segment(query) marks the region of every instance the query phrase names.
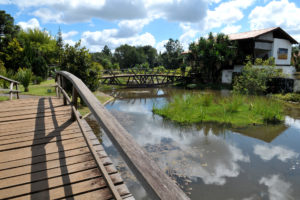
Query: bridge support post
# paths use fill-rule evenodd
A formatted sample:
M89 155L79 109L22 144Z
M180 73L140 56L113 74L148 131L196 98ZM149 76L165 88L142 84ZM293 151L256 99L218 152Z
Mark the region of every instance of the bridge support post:
M75 110L77 110L78 104L78 93L75 87L73 85L72 92L72 104L75 108ZM74 120L75 122L76 118L76 113L75 115L74 111L72 111L72 120Z

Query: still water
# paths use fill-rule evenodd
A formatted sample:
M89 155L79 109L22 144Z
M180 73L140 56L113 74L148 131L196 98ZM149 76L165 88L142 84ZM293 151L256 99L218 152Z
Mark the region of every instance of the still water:
M234 129L215 124L200 124L184 127L153 114L151 110L154 104L160 106L166 103L172 96L201 91L196 91L172 89L155 89L126 89L118 91L112 91L107 93L116 97L115 101L108 103L106 107L120 122L135 139L138 144L145 148L164 171L175 180L184 191L191 199L234 200L258 200L262 199L279 200L300 199L300 106L287 107L285 120L284 124L273 126L255 126L239 129ZM138 183L130 172L105 134L102 137L103 145L115 164L122 173L123 178L136 199L149 199L148 195ZM214 95L229 95L228 91L220 91Z

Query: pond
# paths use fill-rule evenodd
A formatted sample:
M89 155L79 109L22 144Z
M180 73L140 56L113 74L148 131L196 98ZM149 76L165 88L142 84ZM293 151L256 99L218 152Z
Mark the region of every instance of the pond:
M181 126L152 113L152 108L154 104L159 106L165 104L172 96L186 93L207 92L212 91L198 91L174 89L163 89L154 88L150 89L131 89L115 90L107 93L117 98L112 102L108 103L106 107L119 121L142 147L146 150L166 173L173 178L191 199L210 199L214 200L223 199L245 200L268 199L274 200L285 199L300 199L300 111L299 106L289 107L286 111L284 123L279 125L257 126L235 129L212 123L198 124L190 126ZM105 134L102 137L103 145L115 164L121 172L124 180L136 199L150 199L146 193L130 172ZM214 92L215 95L230 95L229 91Z

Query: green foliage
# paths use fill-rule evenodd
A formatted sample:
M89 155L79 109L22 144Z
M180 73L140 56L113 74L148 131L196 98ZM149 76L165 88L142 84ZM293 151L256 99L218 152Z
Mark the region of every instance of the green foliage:
M31 69L21 68L19 68L17 73L16 76L18 81L23 85L25 93L29 91L28 87L31 81L32 75L33 75Z
M243 69L241 75L235 78L233 88L235 93L246 94L254 95L261 94L265 93L267 88L267 83L271 78L280 76L279 70L275 69L274 66L267 66L266 64L270 63L273 64L273 58L268 59L270 60L263 61L259 59L256 59L255 63L264 66L262 67L254 67L250 61L248 61L246 65Z
M37 75L37 76L42 78L45 79L47 78L48 74L48 68L47 64L45 60L42 56L40 56L33 58L33 59L31 64L33 73Z
M95 69L95 65L94 65L88 50L84 47L79 46L81 45L80 41L73 46L68 45L70 44L66 44L64 48L64 52L62 56L61 67L60 65L61 70L65 70L73 74L79 78L93 91L97 89L98 85L98 69Z
M23 59L24 59L23 54L24 49L22 48L20 44L16 38L13 38L8 44L7 46L3 48L3 52L0 52L0 56L4 62L7 69L10 69L16 71L21 65L22 67Z
M166 50L167 51L161 54L162 65L166 67L168 69L175 69L181 67L183 64L183 56L180 54L183 52L183 48L179 40L174 40L170 38L169 40L164 46Z
M181 123L213 122L228 123L237 126L245 126L251 124L280 123L283 119L283 108L281 104L271 99L253 98L237 95L229 97L220 97L219 99L211 95L187 95L183 96L176 96L168 103L161 108L153 106L153 112L171 120Z
M220 82L221 72L224 66L228 65L229 62L235 59L236 55L236 43L229 40L228 36L227 36L222 33L217 34L215 38L211 32L208 38L201 37L197 42L194 42L189 45L189 49L190 53L188 55L188 59L192 65L192 72L197 74L201 74L205 78L207 82Z
M39 85L43 80L43 78L42 77L33 75L31 79L33 84L38 84Z
M272 97L276 99L287 101L295 102L299 102L300 104L300 94L298 93L289 93L285 94L272 94Z
M8 46L8 43L11 42L12 39L15 38L20 29L21 28L17 25L14 25L14 19L11 15L7 14L4 10L0 10L0 27L4 26L3 34L4 32L5 36L4 38L0 40L0 51L3 51L3 48Z
M298 72L299 70L300 72L300 46L299 44L296 46L292 47L292 58L291 62L292 60L292 65L294 65Z

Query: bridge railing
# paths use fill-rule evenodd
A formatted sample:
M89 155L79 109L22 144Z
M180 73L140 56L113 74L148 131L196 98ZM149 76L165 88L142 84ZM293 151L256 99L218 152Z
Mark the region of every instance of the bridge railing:
M18 85L20 84L19 82L8 78L1 75L0 74L0 79L1 79L10 83L10 85L9 89L1 88L0 87L0 91L8 92L9 94L9 99L12 100L14 92L15 93L17 94L17 99L19 99L19 95L20 91L18 89ZM14 87L15 85L16 89L14 91Z
M153 161L146 151L136 143L134 139L117 120L98 100L82 81L71 73L64 71L57 72L56 78L57 82L57 95L60 96L60 91L64 91L66 88L66 81L69 81L72 85L72 98L67 97L66 92L63 96L65 104L68 100L77 110L77 101L79 95L94 116L101 127L106 133L124 160L146 190L154 199L177 200L182 200L189 199L181 189L160 169L155 161Z
M127 69L114 69L102 70L102 75L111 75L128 74L136 75L143 74L149 74L166 75L176 75L181 74L179 75L186 74L185 70L183 73L182 71L178 72L177 69L171 69L147 68L129 68Z

